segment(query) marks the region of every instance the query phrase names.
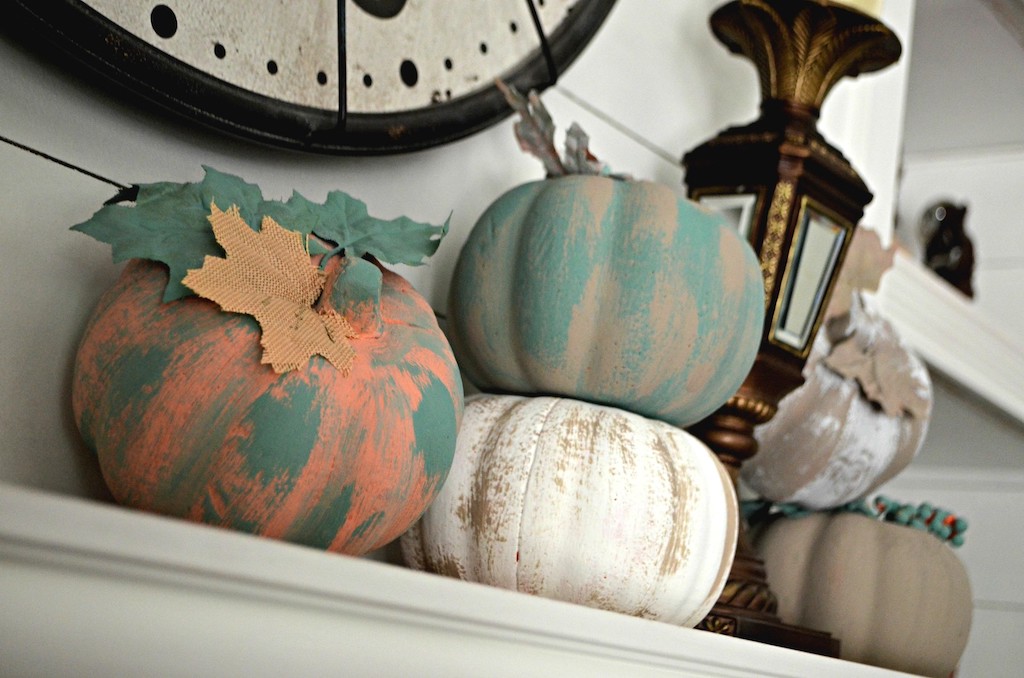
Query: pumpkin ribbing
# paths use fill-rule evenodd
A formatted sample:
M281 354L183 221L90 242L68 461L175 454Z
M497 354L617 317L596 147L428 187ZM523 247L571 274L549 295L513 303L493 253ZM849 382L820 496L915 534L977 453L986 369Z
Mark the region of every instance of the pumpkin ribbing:
M386 333L353 339L358 355L347 377L316 355L306 368L278 375L260 362L259 327L251 317L220 312L210 301L188 298L164 304L161 298L168 274L160 264L133 260L98 305L81 342L72 387L75 416L85 441L97 452L104 475L117 501L131 506L348 553L363 553L394 539L415 520L440 488L451 462L461 410L461 386L453 358L428 306L401 277L385 270L381 304Z
M465 375L482 390L532 394L554 394L620 407L682 427L700 420L730 398L748 372L758 347L763 320L763 284L753 250L720 218L655 183L620 181L596 176L569 176L518 186L494 202L477 222L457 261L449 301L452 341Z

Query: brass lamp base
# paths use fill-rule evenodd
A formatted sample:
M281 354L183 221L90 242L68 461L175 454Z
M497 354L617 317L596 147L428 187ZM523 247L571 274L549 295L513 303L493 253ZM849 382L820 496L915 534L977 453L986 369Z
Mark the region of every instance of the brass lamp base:
M736 553L727 583L712 610L696 627L701 630L832 657L839 657L840 641L825 632L785 624L776 615L777 601L769 586L764 566L751 544L745 524L741 520ZM735 484L743 461L756 453L755 426L772 418L782 395L799 383L799 371L791 365L780 365L764 356L759 356L752 371L738 393L717 411L689 430L704 441L721 459ZM770 394L767 399L753 393Z
M750 374L726 405L688 429L712 449L727 468L735 484L741 464L757 452L754 427L773 418L780 400L803 382L801 372L820 324L854 230L872 196L864 182L838 150L827 143L817 129L817 120L826 95L840 79L881 69L897 60L902 49L896 36L877 19L829 0L733 0L712 13L711 30L729 50L750 60L758 71L761 90L761 116L751 124L730 128L683 156L689 196L697 200L716 200L732 209L741 204L736 224L758 255L765 284L766 321L761 346ZM736 557L725 590L711 613L697 626L703 630L837 657L840 643L827 633L785 625L776 615L777 603L741 521Z
M751 615L748 610L732 607L718 602L713 609L698 625L698 629L720 634L830 657L839 657L840 642L827 633L784 624L777 619L763 619Z

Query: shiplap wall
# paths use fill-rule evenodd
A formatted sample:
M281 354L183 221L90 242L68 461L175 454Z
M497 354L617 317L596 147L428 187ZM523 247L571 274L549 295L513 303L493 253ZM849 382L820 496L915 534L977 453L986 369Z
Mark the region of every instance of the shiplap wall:
M1024 338L1024 303L1019 291L1024 284L1024 164L1024 49L982 3L956 0L927 0L916 5L906 109L905 150L898 202L898 238L916 251L915 232L922 212L932 202L946 198L968 203L967 228L975 244L975 304L1001 331L1019 344ZM962 676L1024 676L1024 596L1014 582L1024 563L1024 532L1014 516L1024 496L1024 428L977 402L954 384L935 374L936 402L930 429L919 458L885 490L901 500L938 502L965 515L970 522L966 543L959 553L971 575L975 606L971 640L963 660Z
M1024 297L1018 292L1024 285L1024 118L1024 45L989 11L987 3L955 0L930 0L920 4L915 17L914 39L907 99L907 119L902 186L898 203L900 240L915 244L919 219L927 206L943 198L968 204L966 226L975 246L975 304L1016 340L1024 342Z
M538 164L518 151L509 122L446 147L409 155L383 158L345 158L303 155L237 141L152 112L67 76L40 55L0 36L0 135L120 183L198 180L202 162L260 184L268 196L287 196L293 188L316 200L337 187L365 200L373 213L386 218L404 214L423 220L440 220L453 212L451 234L428 266L403 270L438 310L442 311L455 256L478 214L505 189L542 175ZM74 430L67 393L75 344L92 305L117 274L107 247L66 229L89 215L115 191L110 185L8 144L0 143L0 380L0 480L61 493L101 498L105 495L94 459L83 449ZM745 122L756 116L758 93L753 67L729 54L712 39L705 20L719 1L620 0L599 36L545 100L563 130L575 119L591 133L593 150L617 170L661 182L682 193L680 155L727 125ZM886 234L891 228L907 66L906 59L896 68L841 85L824 106L822 126L826 136L844 151L877 194L864 221ZM913 2L888 2L885 19L908 45Z

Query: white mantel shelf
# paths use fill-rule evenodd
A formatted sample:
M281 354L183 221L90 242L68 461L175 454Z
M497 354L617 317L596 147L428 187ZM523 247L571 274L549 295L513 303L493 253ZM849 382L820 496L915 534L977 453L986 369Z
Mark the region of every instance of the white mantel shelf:
M0 673L15 676L396 676L437 677L568 676L829 676L872 677L907 675L434 576L378 562L341 556L78 499L0 484Z
M970 300L902 251L897 251L893 267L884 275L877 296L881 310L915 351L931 365L1017 421L1024 423L1024 346L1019 337L1010 336L976 308Z

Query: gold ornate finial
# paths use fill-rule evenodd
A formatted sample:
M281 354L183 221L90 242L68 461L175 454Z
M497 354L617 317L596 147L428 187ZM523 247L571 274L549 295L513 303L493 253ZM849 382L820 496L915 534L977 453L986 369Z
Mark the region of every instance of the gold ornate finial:
M711 25L716 37L732 51L750 59L758 70L763 100L779 100L819 110L830 89L843 77L879 70L895 62L901 54L900 42L893 32L876 19L857 11L826 0L735 0L715 11L711 18Z

